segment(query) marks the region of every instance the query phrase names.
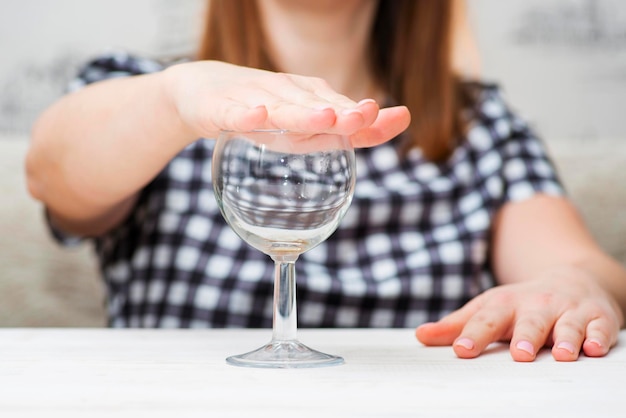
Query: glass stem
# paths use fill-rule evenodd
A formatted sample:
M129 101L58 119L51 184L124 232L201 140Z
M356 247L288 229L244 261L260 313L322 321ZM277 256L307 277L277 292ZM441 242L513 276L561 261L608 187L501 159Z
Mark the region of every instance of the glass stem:
M275 266L274 298L273 319L273 341L285 341L296 340L297 326L296 299L295 266L295 260L286 260L283 258L274 258Z

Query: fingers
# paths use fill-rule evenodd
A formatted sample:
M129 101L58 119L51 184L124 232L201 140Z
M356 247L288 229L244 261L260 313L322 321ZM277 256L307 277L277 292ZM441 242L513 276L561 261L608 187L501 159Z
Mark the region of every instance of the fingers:
M254 126L253 129L277 128L301 132L320 132L350 135L373 124L378 119L379 105L372 99L363 100L358 103L336 92L323 79L279 73L261 72L251 70L245 74L250 78L247 83L243 83L228 90L228 96L232 100L220 102L226 109L216 113L215 124L248 125L250 124L223 118L229 111L228 107L236 103L241 106L251 108L262 106L267 109L267 117L263 120L257 120L258 126Z
M242 105L236 105L229 104L222 113L216 111L215 125L220 124L226 129L246 131L245 130L274 128L285 129L300 132L313 132L336 133L349 135L354 148L372 147L383 143L397 136L407 128L410 122L410 114L406 106L400 106L379 110L377 103L371 100L367 100L359 103L356 108L340 110L340 113L329 107L321 109L313 109L285 102L273 103L271 107L260 106L249 108Z
M268 111L268 117L266 123L258 128L277 128L303 132L314 132L335 133L345 135L350 135L357 131L373 124L377 119L379 108L377 103L370 98L357 103L347 97L336 92L324 81L318 78L284 74L265 74L263 76L263 88L252 89L248 86L245 91L236 91L235 95L248 105L259 104L264 105Z
M589 321L587 315L583 315L580 311L568 311L563 314L556 322L554 327L553 336L554 341L552 349L552 354L556 361L575 361L579 356L580 350L586 335L586 326Z
M305 77L290 75L289 78L293 85L309 93L304 95L296 89L283 93L283 97L294 102L301 102L304 98L307 106L313 108L324 106L334 109L337 116L337 122L334 127L338 133L351 134L362 128L372 125L376 120L378 116L379 106L375 100L371 99L364 99L357 103L345 96L335 91L325 80L314 77ZM358 124L350 123L357 115L360 119Z
M264 124L267 119L268 114L267 109L263 106L258 106L251 108L237 104L233 104L225 109L227 114L223 117L223 129L239 131L247 131L255 129L256 127ZM215 131L220 130L213 128L205 127L205 131L206 136L210 136L211 131Z
M451 345L462 329L465 322L463 321L454 321L446 317L440 321L431 323L426 323L416 328L415 334L417 339L423 344L429 346L444 346Z
M597 357L606 355L612 346L616 344L620 327L619 320L610 310L596 304L567 305L547 302L545 297L536 297L528 299L517 305L512 294L494 292L495 296L488 297L480 296L463 307L435 323L428 323L416 328L416 336L420 342L429 346L452 345L455 354L461 358L473 358L479 356L492 342L510 340L510 352L513 360L521 362L534 361L540 350L548 344L552 345L552 355L556 361L576 361L582 351L587 356Z
M454 351L460 358L472 358L481 354L490 343L510 338L510 352L513 360L520 362L534 361L540 350L548 344L552 344L552 354L556 361L574 361L579 357L581 346L587 356L604 356L617 340L619 325L616 320L612 320L608 311L597 314L598 310L583 306L574 307L560 311L561 306L557 304L540 303L535 299L535 303L528 301L521 307L513 308L513 304L499 303L487 303L469 319L453 344Z
M338 110L328 106L324 108L314 109L287 102L275 102L269 108L268 122L271 127L276 128L287 129L300 132L313 132L336 133L345 135L349 135L357 130L365 127L368 119L376 118L372 114L371 105L358 106L348 109L342 109Z
M619 323L612 318L610 314L593 310L586 311L581 309L574 312L566 312L556 323L554 329L554 344L552 350L553 357L558 361L574 361L578 358L581 351L586 355L592 357L600 357L606 355L611 347L616 344L619 330Z
M313 132L335 133L345 135L351 135L357 131L366 129L372 125L371 130L361 135L365 138L359 142L369 146L384 142L403 130L402 112L395 111L383 113L383 118L378 120L379 109L377 103L371 100L362 101L351 108L336 108L326 103L320 103L315 107L311 107L276 98L257 101L267 104L257 105L253 107L249 104L232 101L223 101L220 107L211 112L211 126L218 126L222 129L246 130L276 128L300 132ZM389 126L392 124L399 124L402 126ZM260 109L265 109L265 113L261 113Z
M514 311L510 305L488 305L481 309L468 320L458 338L454 341L453 346L455 354L461 358L473 358L479 355L493 342L501 340L509 331L514 315Z
M404 106L398 106L380 110L376 119L371 125L367 125L367 127L356 132L350 137L354 147L359 148L371 147L385 142L395 137L405 130L409 126L411 118L409 110Z
M416 328L416 338L425 345L432 346L438 346L451 345L461 332L467 322L480 308L480 297L469 302L459 309L447 315L439 321L431 323L426 323Z
M533 361L539 351L546 343L551 334L554 323L555 317L552 306L549 305L545 306L537 306L533 309L521 312L514 325L513 335L511 339L510 348L511 355L515 361L526 362Z
M332 89L329 84L319 78L277 73L232 65L215 61L201 61L173 66L163 72L164 91L173 108L189 131L200 136L211 136L220 130L246 130L275 128L308 133L319 132L347 135L362 131L357 137L366 146L383 142L397 132L401 132L406 125L402 119L408 120L408 111L393 110L379 117L379 105L373 100L367 99L358 103Z
M516 361L527 362L535 360L538 352L545 346L551 346L554 359L558 361L575 361L582 354L594 357L605 356L617 342L623 319L623 313L616 301L597 283L586 274L579 274L575 272L565 276L549 272L537 280L497 286L480 294L460 309L434 324L427 324L416 329L418 339L428 345L440 345L451 344L458 357L469 358L478 356L492 342L509 340L511 357Z
M618 321L612 320L611 317L600 317L589 322L585 339L582 348L586 356L595 357L600 357L606 355L611 347L617 344L618 336L620 327Z
M473 358L479 355L493 342L501 340L509 334L515 311L512 304L508 299L508 294L495 292L496 296L492 296L493 292L488 291L472 300L460 309L448 315L436 323L424 324L416 329L416 336L418 340L426 345L452 345L456 355L462 358Z

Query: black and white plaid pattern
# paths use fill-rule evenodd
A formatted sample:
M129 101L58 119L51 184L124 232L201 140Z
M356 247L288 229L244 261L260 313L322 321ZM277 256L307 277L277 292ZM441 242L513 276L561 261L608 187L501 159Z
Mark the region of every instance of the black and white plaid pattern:
M542 143L506 105L496 85L468 85L478 97L478 108L468 136L445 164L426 162L417 148L401 159L396 152L402 136L376 148L357 150L357 182L353 202L338 230L325 242L301 256L296 264L298 317L300 327L412 327L443 316L494 284L489 264L490 231L495 214L504 203L528 198L539 192L558 196L564 193ZM108 310L112 327L271 327L272 317L273 264L269 257L245 244L223 220L213 193L211 173L212 140L202 138L177 155L143 191L135 210L126 222L94 242L108 290ZM160 70L158 63L117 53L90 62L71 87L75 88L113 76L124 76Z
M228 207L243 224L283 230L310 230L320 228L332 223L344 212L350 200L349 192L353 184L351 164L354 161L340 150L329 150L312 154L291 153L271 150L267 147L252 146L248 140L233 138L224 143L223 159L218 171L223 174L221 179L213 182L217 187L223 202L223 207Z

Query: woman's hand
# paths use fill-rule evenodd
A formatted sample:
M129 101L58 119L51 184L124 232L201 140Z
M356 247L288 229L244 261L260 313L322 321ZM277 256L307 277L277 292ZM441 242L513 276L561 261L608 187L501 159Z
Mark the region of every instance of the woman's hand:
M581 352L588 356L597 357L605 355L616 342L620 328L624 321L623 314L617 303L597 282L587 271L573 267L567 267L546 272L535 280L504 285L493 288L476 297L461 308L436 323L428 323L417 328L416 337L426 345L452 345L455 352L460 358L473 358L481 354L491 342L510 341L510 352L515 361L533 361L541 347L552 346L552 356L559 361L575 361Z
M180 64L164 71L168 93L175 110L184 125L197 137L212 137L221 129L244 130L276 128L306 132L340 133L351 136L354 146L363 147L376 145L392 138L407 128L410 121L410 115L407 108L402 106L380 110L375 100L367 99L357 103L335 91L322 79L259 70L213 61Z
M54 222L66 232L82 236L98 236L111 229L128 216L139 191L155 177L171 159L185 147L201 137L215 137L221 129L242 130L274 128L312 132L339 133L349 135L355 147L368 147L387 141L406 129L410 120L408 109L403 106L380 110L376 101L367 100L357 103L335 92L320 79L268 72L212 61L204 61L175 65L161 72L133 77L114 78L91 84L83 89L63 97L43 112L34 125L32 139L27 159L28 186L32 196L45 204Z

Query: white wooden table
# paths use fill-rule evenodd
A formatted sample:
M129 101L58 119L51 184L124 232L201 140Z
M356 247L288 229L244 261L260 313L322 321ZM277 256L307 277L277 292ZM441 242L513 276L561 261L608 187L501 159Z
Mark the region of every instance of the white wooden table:
M300 340L312 347L345 357L345 365L315 369L255 369L235 367L225 364L225 357L256 348L270 339L271 330L121 330L99 329L0 329L0 417L188 417L409 417L626 417L626 333L620 334L620 343L607 357L599 359L582 357L577 363L556 363L547 351L541 352L534 363L516 363L511 360L506 346L497 344L481 357L471 360L457 359L450 347L424 348L414 339L413 330L300 330Z

